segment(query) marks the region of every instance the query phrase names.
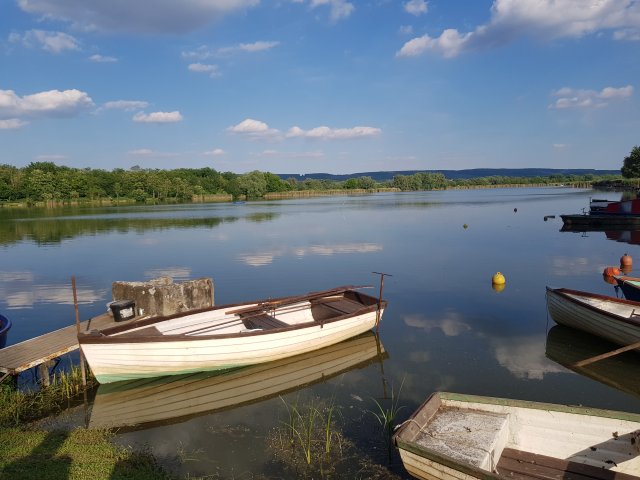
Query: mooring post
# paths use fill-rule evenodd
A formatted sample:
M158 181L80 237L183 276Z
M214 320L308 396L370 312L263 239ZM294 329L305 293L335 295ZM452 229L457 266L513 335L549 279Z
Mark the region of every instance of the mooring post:
M371 272L375 274L380 275L380 284L378 302L377 306L376 319L376 332L379 332L379 327L381 316L382 301L382 297L384 285L384 276L393 276L382 272Z
M78 334L82 333L80 324L78 303L75 279L75 276L72 275L71 280L73 293L75 314L75 320ZM78 345L80 354L80 365L83 387L86 390L87 383L84 363L84 359L82 349Z

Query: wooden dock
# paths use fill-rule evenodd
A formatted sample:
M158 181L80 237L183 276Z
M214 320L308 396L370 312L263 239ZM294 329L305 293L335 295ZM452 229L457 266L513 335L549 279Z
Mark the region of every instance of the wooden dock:
M10 375L14 376L26 370L43 364L64 354L78 349L77 326L73 324L61 329L0 349L0 378ZM111 314L106 313L80 323L81 331L89 331L93 329L103 329L116 324ZM127 323L122 321L117 324Z

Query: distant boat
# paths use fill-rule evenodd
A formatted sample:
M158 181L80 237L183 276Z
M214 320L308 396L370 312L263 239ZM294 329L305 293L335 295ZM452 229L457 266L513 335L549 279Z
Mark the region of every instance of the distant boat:
M640 341L640 302L617 298L598 294L562 288L553 288L547 287L547 307L551 316L556 323L580 330L598 336L618 345L626 346Z
M561 325L555 325L548 331L545 352L546 356L553 361L577 373L640 399L640 356L633 352L626 352L583 366L575 366L576 362L612 351L616 347L612 344L603 340L599 337L571 328Z
M389 356L372 331L362 335L316 351L276 361L220 373L206 372L113 383L99 386L92 408L88 427L95 428L137 429L174 423L202 415L265 400L333 377L356 368L363 368L377 360L381 362Z
M339 287L334 289L297 296L232 305L228 305L164 317L134 320L99 331L78 334L79 344L93 374L100 383L203 371L223 370L274 361L320 349L364 333L378 324L387 302L359 292L357 287Z
M6 347L8 332L12 326L11 320L7 317L3 315L0 315L0 348Z
M640 474L640 459L638 448L640 425L640 415L597 409L509 399L439 392L434 394L398 429L393 438L406 470L416 478L433 480L464 479L631 479Z
M579 226L583 225L594 226L611 226L640 225L640 199L635 199L631 200L614 201L602 200L591 200L589 211L581 214L568 214L560 215L565 226Z
M614 276L617 285L622 291L626 299L636 301L640 301L640 277L635 277L620 275L618 276Z

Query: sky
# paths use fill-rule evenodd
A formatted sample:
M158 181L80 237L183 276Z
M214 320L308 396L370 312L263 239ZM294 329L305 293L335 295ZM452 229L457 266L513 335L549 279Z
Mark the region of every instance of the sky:
M211 168L239 173L256 170L290 174L486 168L576 168L619 169L632 148L640 143L640 0L134 0L0 0L0 163L22 167L42 160L77 168Z

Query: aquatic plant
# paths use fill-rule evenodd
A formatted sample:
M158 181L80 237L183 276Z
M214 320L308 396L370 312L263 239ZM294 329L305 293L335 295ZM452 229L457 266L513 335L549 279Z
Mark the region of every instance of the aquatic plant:
M405 407L400 405L399 407L400 395L404 381L403 377L397 396L396 395L392 386L391 395L387 406L385 407L379 401L372 397L378 411L368 410L378 421L382 429L382 433L385 439L390 454L391 451L391 438L393 434L393 428L398 412Z

